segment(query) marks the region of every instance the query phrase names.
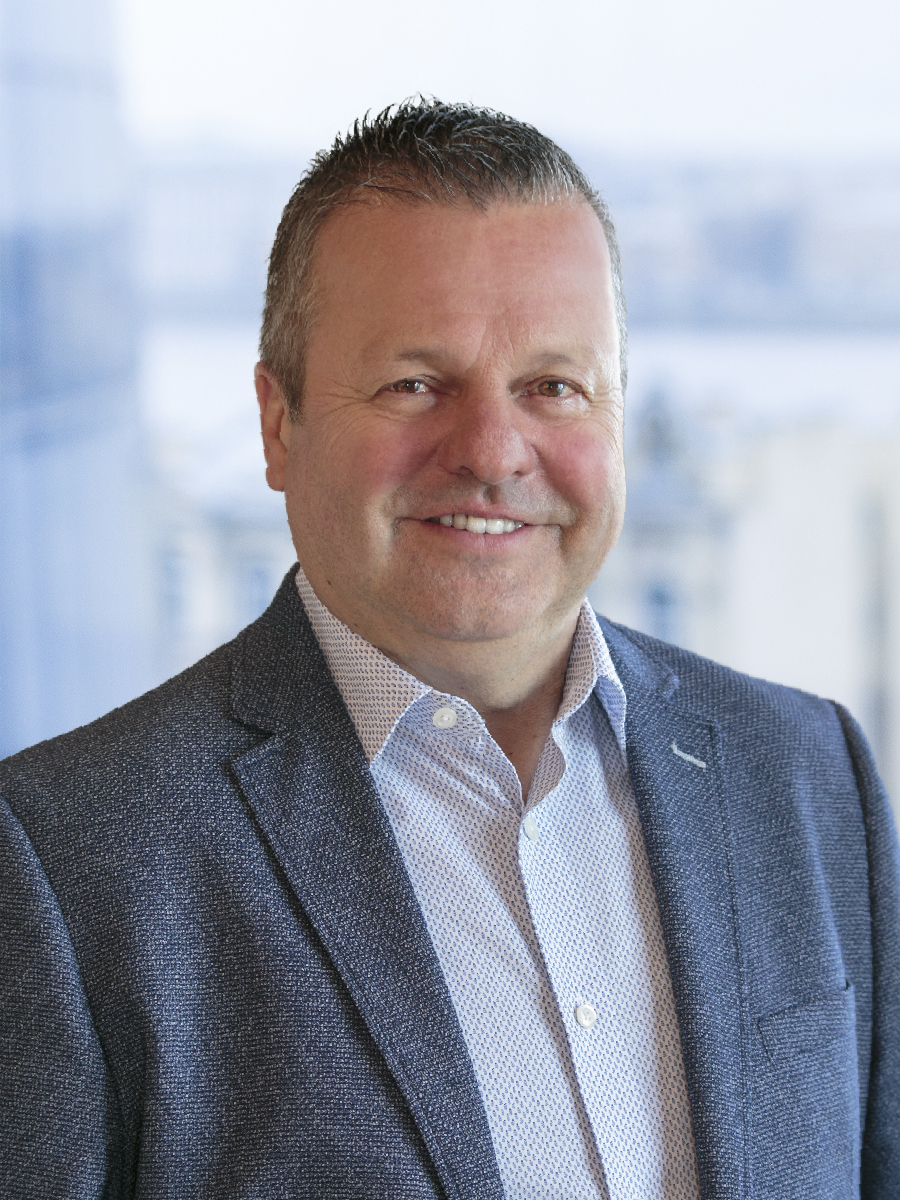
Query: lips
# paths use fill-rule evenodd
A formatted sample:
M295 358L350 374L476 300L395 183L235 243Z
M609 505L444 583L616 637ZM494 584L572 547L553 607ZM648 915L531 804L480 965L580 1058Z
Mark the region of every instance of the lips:
M438 523L445 526L478 534L495 535L510 533L524 526L524 522L505 517L489 518L462 513L454 513L428 519L432 523Z

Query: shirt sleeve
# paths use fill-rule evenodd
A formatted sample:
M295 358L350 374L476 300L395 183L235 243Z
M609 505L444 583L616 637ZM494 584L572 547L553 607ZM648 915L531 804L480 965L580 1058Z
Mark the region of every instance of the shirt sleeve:
M58 1200L65 1198L114 1200L122 1194L120 1174L121 1120L113 1083L92 1019L77 959L59 904L26 833L5 802L0 799L0 1194L7 1200Z

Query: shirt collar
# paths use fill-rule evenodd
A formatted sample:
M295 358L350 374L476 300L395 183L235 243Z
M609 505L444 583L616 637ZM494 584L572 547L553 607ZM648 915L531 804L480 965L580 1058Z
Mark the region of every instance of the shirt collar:
M368 763L373 762L408 709L423 697L440 694L410 674L334 616L317 597L302 569L298 567L296 585L315 635L362 744ZM596 693L606 713L623 754L625 750L625 692L611 659L605 639L594 611L585 600L580 612L569 660L562 700L553 727L563 725L584 703L592 692Z
M558 726L568 720L584 703L592 692L596 694L606 713L621 750L625 753L625 724L626 702L625 692L614 665L596 614L586 599L580 611L568 664L562 700L554 725Z

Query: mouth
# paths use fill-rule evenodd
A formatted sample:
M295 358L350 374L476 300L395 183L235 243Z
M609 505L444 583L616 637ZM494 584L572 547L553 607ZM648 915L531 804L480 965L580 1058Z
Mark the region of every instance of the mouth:
M427 522L476 534L495 535L511 533L523 527L525 522L503 517L489 518L462 513L455 513L428 518Z

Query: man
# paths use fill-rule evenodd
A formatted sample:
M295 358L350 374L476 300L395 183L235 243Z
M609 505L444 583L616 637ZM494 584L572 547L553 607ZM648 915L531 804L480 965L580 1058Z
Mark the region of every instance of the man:
M316 162L287 205L272 255L257 382L269 486L283 491L299 560L267 612L234 641L167 685L88 727L7 760L0 771L4 810L3 1196L16 1197L605 1197L642 1200L889 1197L900 1194L900 913L896 843L885 798L859 729L832 703L749 679L595 617L583 600L622 524L623 310L614 235L605 209L571 160L533 129L493 113L433 103L403 105L359 126Z

